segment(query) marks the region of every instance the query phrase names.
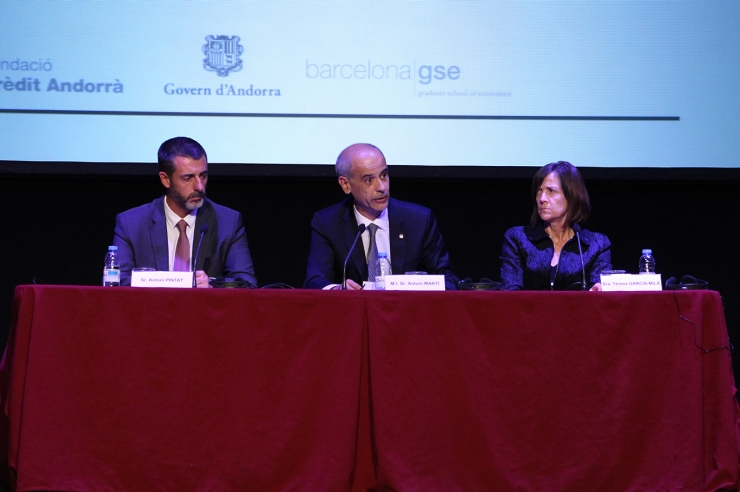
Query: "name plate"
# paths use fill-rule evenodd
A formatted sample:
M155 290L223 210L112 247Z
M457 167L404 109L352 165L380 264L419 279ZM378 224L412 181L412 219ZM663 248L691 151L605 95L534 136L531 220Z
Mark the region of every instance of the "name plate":
M610 275L601 275L602 291L661 291L662 287L661 274L612 274Z
M445 279L444 275L387 275L385 278L385 291L445 291Z
M192 288L193 282L193 272L148 271L133 271L131 278L131 287L149 287L172 288Z

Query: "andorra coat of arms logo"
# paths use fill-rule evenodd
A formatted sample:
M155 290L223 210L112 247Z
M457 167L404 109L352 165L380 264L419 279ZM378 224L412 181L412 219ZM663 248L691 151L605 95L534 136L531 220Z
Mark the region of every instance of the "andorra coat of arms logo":
M239 44L240 38L237 36L228 36L222 35L216 36L210 35L205 38L207 43L202 46L202 50L206 57L203 61L203 66L205 70L217 72L218 76L223 77L228 76L230 72L240 71L242 68L242 60L239 58L245 49Z

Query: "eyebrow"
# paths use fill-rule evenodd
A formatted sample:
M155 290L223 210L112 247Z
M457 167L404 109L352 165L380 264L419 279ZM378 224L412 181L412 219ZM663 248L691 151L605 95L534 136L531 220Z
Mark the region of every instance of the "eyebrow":
M377 173L377 175L381 175L388 172L388 167L384 167L379 173ZM375 176L376 174L374 173L369 173L362 176L365 177Z
M376 174L374 173L369 173L362 175L361 179L364 179L370 177L376 176ZM388 168L387 166L381 170L378 174L378 175L382 175L385 171L386 174L388 172Z

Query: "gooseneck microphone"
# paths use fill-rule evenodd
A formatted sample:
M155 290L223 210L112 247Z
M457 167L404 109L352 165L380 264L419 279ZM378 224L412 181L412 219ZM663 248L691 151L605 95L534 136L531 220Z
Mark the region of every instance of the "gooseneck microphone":
M199 234L200 236L195 256L194 255L191 269L193 274L193 282L192 286L196 288L196 267L197 261L201 247L203 238L208 230L208 224L202 224L199 230Z
M346 290L346 269L348 261L349 260L357 242L361 235L366 229L366 227L364 224L360 224L357 229L357 233L354 241L350 249L344 262L343 273L343 277L342 290Z
M583 257L582 248L579 234L581 230L580 224L575 223L572 228L576 235L580 257L582 268L582 290L587 290L587 285L586 281L585 268Z

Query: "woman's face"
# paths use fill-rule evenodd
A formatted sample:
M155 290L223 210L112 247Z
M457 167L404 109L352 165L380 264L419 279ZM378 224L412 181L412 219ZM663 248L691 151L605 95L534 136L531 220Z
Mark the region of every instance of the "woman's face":
M558 176L554 173L550 173L545 178L539 188L536 195L536 201L540 218L544 221L546 225L555 222L555 223L564 221L568 210L568 203L562 191L560 180Z

